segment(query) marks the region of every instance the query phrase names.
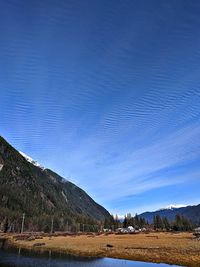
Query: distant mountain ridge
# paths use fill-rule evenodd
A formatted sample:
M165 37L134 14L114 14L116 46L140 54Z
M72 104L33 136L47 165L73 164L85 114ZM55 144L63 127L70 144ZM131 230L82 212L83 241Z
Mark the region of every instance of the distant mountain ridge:
M79 222L91 223L103 222L111 219L111 216L107 210L98 204L86 193L80 188L65 179L54 172L41 166L35 161L26 155L19 152L14 148L4 139L0 136L0 222L8 220L11 225L12 221L16 228L20 222L22 213L26 213L26 218L34 218L36 224L40 225L45 225L45 220L49 221L53 215L57 220L57 225L62 225L62 229L65 229L65 225L72 224ZM30 219L29 222L34 221Z
M167 207L159 209L160 210L170 210L180 208L185 207L188 205L179 204L177 205L171 204L167 206Z
M187 218L192 222L196 224L200 225L200 204L198 205L188 206L178 207L171 205L169 207L152 212L145 212L139 215L139 216L144 218L150 223L154 222L153 221L154 216L159 215L163 218L163 217L167 217L170 222L172 222L177 214L181 215Z

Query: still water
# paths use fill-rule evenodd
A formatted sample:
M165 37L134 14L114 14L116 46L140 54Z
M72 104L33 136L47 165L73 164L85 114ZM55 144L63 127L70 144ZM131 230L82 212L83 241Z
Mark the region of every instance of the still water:
M29 251L21 249L18 249L1 244L4 245L0 247L0 267L79 267L77 266L84 267L119 267L123 266L132 267L165 267L170 266L172 267L176 265L159 264L139 262L132 261L107 258L97 258L77 257L70 255L48 252L41 252Z

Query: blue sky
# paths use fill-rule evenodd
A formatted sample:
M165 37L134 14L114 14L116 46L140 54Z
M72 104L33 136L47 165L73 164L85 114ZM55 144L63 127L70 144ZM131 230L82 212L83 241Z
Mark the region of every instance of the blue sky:
M112 213L124 214L128 212L133 213L152 210L172 204L193 204L200 203L199 189L200 185L200 18L200 1L150 1L115 0L55 1L7 1L1 0L0 5L0 109L1 115L0 132L13 146L37 160L43 165L52 169L84 189L98 202L103 205Z

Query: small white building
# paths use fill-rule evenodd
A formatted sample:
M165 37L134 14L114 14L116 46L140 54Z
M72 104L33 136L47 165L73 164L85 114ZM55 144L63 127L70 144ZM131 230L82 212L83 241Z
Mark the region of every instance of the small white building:
M112 232L112 230L107 228L103 228L103 232L107 233Z
M116 232L121 233L127 233L127 231L128 233L127 228L118 228L117 227Z
M128 226L127 228L128 232L135 232L135 228L132 226Z
M144 227L140 230L143 232L147 231L148 230Z
M195 229L194 228L195 233L196 233L200 234L200 227L199 227Z
M118 228L117 227L116 232L121 233L130 233L135 232L135 228L133 226L129 226L126 228Z
M195 229L194 228L194 232L193 235L194 233L194 237L195 235L197 239L200 240L200 227L199 227Z

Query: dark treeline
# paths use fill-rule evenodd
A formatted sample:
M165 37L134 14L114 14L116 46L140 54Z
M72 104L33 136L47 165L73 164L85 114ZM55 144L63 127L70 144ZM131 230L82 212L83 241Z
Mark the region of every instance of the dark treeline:
M176 215L174 221L170 222L166 217L162 217L158 215L154 216L152 225L150 224L143 218L136 214L133 218L130 213L125 216L123 220L119 220L117 215L110 218L112 219L105 219L105 221L97 221L91 218L82 215L74 216L54 212L54 214L43 214L35 216L25 216L24 231L37 232L41 232L39 231L50 233L53 229L53 231L90 232L98 232L104 229L110 229L114 231L118 228L127 228L128 226L132 226L136 229L146 228L147 230L170 231L190 231L194 229L195 225L191 223L188 219L180 215ZM21 232L22 220L23 214L20 212L11 211L6 208L0 208L0 231L7 232Z
M167 218L168 217L162 217L158 215L154 216L153 223L154 230L166 230L183 231L192 231L190 230L194 229L195 225L193 225L190 221L190 220L185 217L181 215L177 214L175 217L174 221L170 222Z
M112 228L114 224L114 228L115 229L119 228L121 227L126 228L129 226L133 226L136 230L139 229L146 228L147 230L174 231L189 231L193 230L196 226L190 220L183 216L178 214L176 215L174 220L173 221L169 221L167 217L163 217L163 218L159 215L154 216L153 222L154 223L150 224L145 219L137 215L133 216L132 217L130 213L125 216L123 221L120 221L117 216L113 217L113 221L114 221L113 225L111 226L112 225L106 226Z
M136 229L142 228L148 225L149 226L148 222L143 218L139 217L137 214L133 217L129 212L126 216L125 214L124 220L119 220L118 216L117 215L113 216L112 215L113 219L111 220L106 220L104 226L106 229L110 229L115 230L118 228L127 228L128 226L132 226Z
M148 222L143 218L138 216L137 213L133 218L129 212L125 217L123 223L123 227L125 228L131 225L132 226L136 229L138 228L142 228L148 225Z
M80 231L85 232L97 232L103 229L105 223L113 224L111 222L99 221L93 219L84 215L75 215L58 213L54 212L53 214L39 214L36 216L32 216L25 214L24 227L24 231L33 232L43 232L50 233L53 229L53 232L58 231L65 231L76 232ZM6 208L0 208L0 231L5 232L14 232L18 233L21 231L23 214L22 212L15 211L11 211Z

